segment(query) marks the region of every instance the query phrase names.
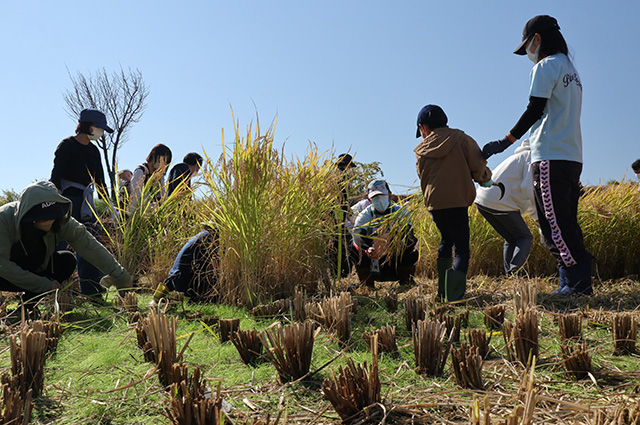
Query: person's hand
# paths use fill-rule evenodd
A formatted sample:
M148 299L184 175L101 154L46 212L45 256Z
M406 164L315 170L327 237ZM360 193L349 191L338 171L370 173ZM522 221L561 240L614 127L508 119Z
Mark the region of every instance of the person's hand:
M113 285L118 289L132 288L133 278L125 269L124 272L120 276L116 277L109 275L105 276L100 280L100 284L106 287L109 287Z
M496 141L489 142L482 147L483 156L485 160L495 154L500 153L507 149L512 143L506 135L503 139Z
M493 184L493 180L491 179L488 181L483 183L479 183L479 185L486 188L490 188Z

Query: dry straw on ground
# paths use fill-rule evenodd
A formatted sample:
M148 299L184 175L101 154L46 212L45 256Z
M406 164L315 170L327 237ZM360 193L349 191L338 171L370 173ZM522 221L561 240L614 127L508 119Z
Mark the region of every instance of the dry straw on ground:
M378 330L372 331L371 332L365 331L362 336L369 349L373 349L372 344L374 340L377 341L379 352L383 352L395 354L399 354L396 338L396 327L394 326L387 325Z
M407 331L412 331L415 324L419 321L424 321L428 314L428 300L423 297L416 297L418 298L411 297L404 300L405 323Z
M614 342L614 354L630 354L635 352L636 348L638 325L635 316L629 313L618 313L612 317L612 326Z
M467 333L467 337L469 345L473 346L478 348L478 353L483 359L487 357L490 347L490 342L492 337L492 333L489 333L487 338L487 332L483 329L472 329Z
M239 328L240 322L240 318L235 318L231 319L219 319L220 341L225 342L230 340L232 334L236 332Z
M438 377L442 375L451 342L445 347L446 325L440 322L419 320L414 327L413 332L413 343L415 360L418 373L423 374L429 377Z
M284 383L304 378L309 372L311 362L316 331L314 323L309 321L304 323L294 323L283 327L280 323L276 323L259 334L259 338L265 348L265 357L273 364L277 371L281 382Z
M196 366L192 376L186 377L178 382L172 384L169 393L170 395L169 406L166 410L168 416L174 425L216 425L225 423L224 413L222 409L222 401L220 383L213 397L210 396L211 392L205 385L200 376L200 369Z
M341 292L340 295L327 298L320 303L320 309L322 317L322 322L329 332L335 333L341 341L348 342L351 335L351 310L353 303L350 292Z
M231 334L231 340L238 352L243 362L248 365L255 365L261 357L263 349L263 345L258 336L258 331L254 329L250 330L242 330L240 329L236 332Z
M177 321L176 317L169 318L164 314L151 310L148 316L142 320L142 329L147 339L143 349L150 347L153 354L153 361L157 363L158 367L158 375L161 384L166 387L173 383L171 379L171 371L173 366L177 361L176 335ZM139 344L144 339L139 332ZM151 359L150 355L145 354L145 359Z
M484 385L482 377L482 368L483 362L482 357L479 353L478 347L470 346L463 342L459 348L453 348L451 352L451 362L454 375L457 384L463 388L475 389L479 390L484 389Z
M0 423L3 424L20 425L18 424L26 425L30 422L31 414L33 408L32 401L32 391L30 388L25 397L21 396L20 389L19 377L10 378L7 374L3 374L2 379L2 398L0 401Z
M497 305L495 306L489 306L485 308L484 313L484 322L485 326L489 329L501 329L504 322L505 314L505 305Z
M31 390L34 397L39 397L42 393L44 386L44 369L48 347L46 333L32 329L27 321L19 331L18 336L14 335L9 336L11 363L11 375L18 378L17 388L18 392L23 399L27 397L27 393Z
M538 357L539 344L538 343L538 319L537 312L534 308L529 308L516 314L513 326L508 322L503 323L503 336L505 341L508 357L510 361L518 361L525 365L527 364L532 356Z
M576 379L585 379L592 371L592 365L591 360L586 343L575 345L568 343L564 343L560 345L562 353L563 364L568 374Z
M558 321L559 333L561 338L566 341L571 340L577 341L582 339L582 315L578 313L574 314L562 314L558 317Z
M362 365L357 365L349 358L345 367L339 367L338 377L331 370L331 377L324 380L322 387L323 392L341 418L343 424L349 424L362 423L363 419L382 421L384 414L384 410L381 404L381 384L378 373L377 342L377 337L375 334L372 339L372 363L369 369L366 363Z

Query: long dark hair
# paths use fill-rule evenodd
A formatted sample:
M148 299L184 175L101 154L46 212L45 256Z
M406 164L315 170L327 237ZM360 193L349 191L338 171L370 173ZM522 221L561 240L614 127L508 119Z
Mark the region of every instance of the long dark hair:
M541 41L538 57L539 61L544 58L558 53L562 53L568 56L569 54L567 44L559 29L550 29L540 33Z
M147 164L154 163L157 158L162 157L167 157L167 164L171 163L172 157L172 153L169 147L163 144L156 144L152 149L146 159Z

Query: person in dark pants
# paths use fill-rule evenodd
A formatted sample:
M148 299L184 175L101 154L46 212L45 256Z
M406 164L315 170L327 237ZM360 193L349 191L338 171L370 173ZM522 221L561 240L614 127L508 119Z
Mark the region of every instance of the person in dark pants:
M177 164L170 170L168 178L168 184L167 197L172 195L171 194L176 190L180 184L183 184L190 189L191 178L198 173L203 162L202 156L195 152L190 152L183 157L183 162Z
M183 246L177 255L168 276L156 289L152 298L151 306L155 306L160 300L168 295L169 291L175 291L183 293L188 296L191 303L214 298L216 294L217 271L218 235L213 224L206 224L201 232L189 239Z
M336 165L340 178L341 191L338 201L338 208L334 213L337 229L335 237L332 238L329 255L334 277L346 277L351 273L352 267L352 262L349 255L349 247L351 243L351 234L346 225L350 213L349 200L347 188L349 182L348 171L356 167L353 157L347 153L342 153L337 158Z
M367 190L371 204L362 211L356 219L353 229L353 242L350 248L350 256L355 267L361 285L374 289L376 281L389 281L398 280L401 285L409 285L414 283L415 265L418 260L417 239L413 234L411 220L406 220L406 210L401 206L390 201L391 194L387 181L378 178L369 183ZM401 227L396 233L401 239L401 245L398 250L391 251L389 237L390 229L394 227L393 220Z
M496 167L493 171L493 178L503 184L505 188L504 195L496 188L478 188L475 201L476 207L480 213L489 223L505 240L503 252L504 270L507 276L518 274L525 263L530 252L533 237L527 224L523 218L523 214L527 214L537 221L533 185L532 186L531 155L529 142L526 138L515 152Z
M59 241L66 240L78 255L82 255L102 273L108 274L101 281L115 284L119 288L127 288L132 282L131 276L115 259L88 231L86 227L70 216L71 201L59 194L55 185L47 181L40 181L25 188L17 201L8 203L0 207L0 291L23 292L22 298L26 309L31 310L40 296L50 291L62 288L62 283L70 278L76 267L76 257L69 251L55 249Z
M64 139L57 147L54 156L54 164L50 178L63 196L71 200L72 204L72 217L84 224L95 237L99 234L93 201L94 195L94 187L98 188L98 194L107 194L100 152L92 142L104 136L104 132L112 133L113 129L108 126L104 113L95 109L84 109L80 114L75 136ZM80 290L86 295L99 297L101 292L105 290L99 283L104 274L80 255L77 255L77 262ZM65 246L63 241L60 247Z
M462 298L466 290L466 275L468 270L470 254L469 241L470 237L468 208L473 202L476 194L474 181L485 187L492 187L491 173L479 147L473 139L460 130L447 127L448 118L441 107L431 104L422 108L418 115L416 137L424 138L415 149L417 161L416 165L425 204L441 234L437 263L438 283L438 296L449 301L456 301ZM455 257L452 262L452 250Z
M529 104L517 123L503 139L487 143L483 148L485 159L506 149L529 130L532 155L532 170L537 212L545 243L558 262L559 274L559 287L551 293L561 295L582 294L591 295L593 291L591 280L591 255L585 248L582 232L577 220L578 201L581 186L579 181L582 168L582 141L580 119L582 103L582 86L580 77L569 56L568 47L556 19L547 15L537 15L525 24L521 42L513 53L527 56L534 64L530 74Z

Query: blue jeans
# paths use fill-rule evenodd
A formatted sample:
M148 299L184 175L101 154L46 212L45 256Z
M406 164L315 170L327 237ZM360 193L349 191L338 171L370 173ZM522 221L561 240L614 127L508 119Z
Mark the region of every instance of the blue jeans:
M470 233L468 211L468 207L457 207L430 211L433 220L441 234L441 239L438 251L438 259L451 259L453 249L454 256L453 265L453 269L462 272L467 273L469 265L470 253L469 241L470 239Z

